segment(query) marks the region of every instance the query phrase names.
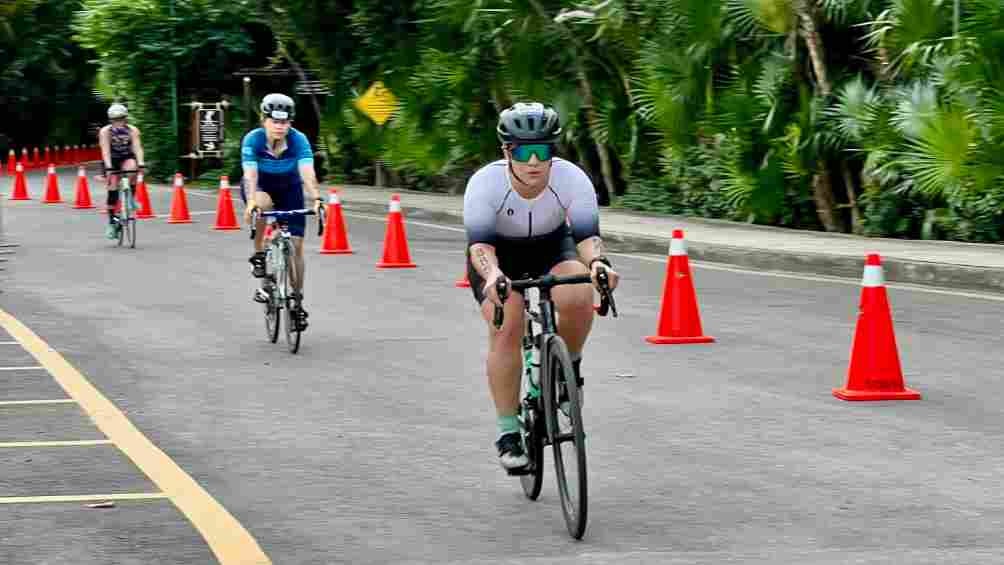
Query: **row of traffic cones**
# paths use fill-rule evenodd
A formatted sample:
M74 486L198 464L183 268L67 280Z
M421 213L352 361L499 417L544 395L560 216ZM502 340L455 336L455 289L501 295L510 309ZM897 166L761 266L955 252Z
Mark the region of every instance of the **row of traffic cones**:
M880 400L916 400L922 398L918 392L905 387L885 284L881 257L877 254L869 254L865 262L859 311L852 345L846 385L831 392L839 399L851 401ZM713 337L704 335L682 230L674 230L670 247L657 333L644 339L653 344L690 344L711 343L715 341Z
M846 386L832 391L836 397L845 400L896 400L919 399L920 394L905 387L899 359L880 257L875 253L867 256L863 277L860 309L853 342ZM656 335L644 338L653 344L692 344L713 343L715 338L704 334L683 231L678 229L672 233ZM377 268L414 268L408 245L399 195L393 193L389 205L383 252ZM352 254L337 189L330 189L325 231L320 254ZM227 176L221 177L214 230L239 230ZM169 223L192 223L182 176L179 172L175 177ZM138 218L154 218L145 182L140 172L137 186ZM92 208L84 166L79 168L75 208ZM42 202L48 204L61 203L54 166L50 164L45 195ZM18 164L12 194L12 200L28 200L22 165ZM458 287L470 287L466 272L454 284Z
M18 160L14 149L10 149L5 164L0 163L0 172L6 170L7 174L13 176L16 171L16 165L20 163L25 170L39 169L47 165L61 166L66 165L79 165L85 162L100 160L100 149L97 145L87 146L76 145L59 147L45 147L43 153L38 147L34 148L32 156L30 158L27 149L22 147L20 161Z

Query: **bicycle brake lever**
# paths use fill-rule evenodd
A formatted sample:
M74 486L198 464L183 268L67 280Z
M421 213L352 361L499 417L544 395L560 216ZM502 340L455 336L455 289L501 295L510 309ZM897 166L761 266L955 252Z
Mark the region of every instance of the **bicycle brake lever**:
M505 278L501 278L496 281L496 290L501 302L504 304L508 294L509 288L508 282ZM493 322L496 330L500 330L502 326L504 318L504 308L496 305L495 308Z
M598 272L597 277L599 284L601 296L601 303L597 313L601 316L605 316L610 310L614 317L618 317L616 308L612 293L609 287L609 281L607 273L605 269L601 267Z

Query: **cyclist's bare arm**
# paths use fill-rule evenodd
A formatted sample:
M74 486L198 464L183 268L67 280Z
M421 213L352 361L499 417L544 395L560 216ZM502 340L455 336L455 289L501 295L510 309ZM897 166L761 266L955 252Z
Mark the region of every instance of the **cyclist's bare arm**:
M306 163L298 165L299 172L304 185L308 192L315 201L321 198L318 186L315 169L313 164Z
M139 166L143 166L145 162L144 157L143 147L142 147L140 130L136 127L130 125L130 129L132 133L133 150L136 157L138 167Z
M243 178L245 183L246 197L249 210L255 203L255 193L257 190L258 174L258 170L256 166L249 166L247 163L242 166L243 170Z
M103 161L106 170L111 168L110 134L109 131L110 126L106 125L99 130L99 143Z

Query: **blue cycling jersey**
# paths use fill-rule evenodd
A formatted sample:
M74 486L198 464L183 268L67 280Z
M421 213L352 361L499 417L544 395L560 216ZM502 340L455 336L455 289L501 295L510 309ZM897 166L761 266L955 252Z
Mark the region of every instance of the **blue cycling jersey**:
M286 148L278 157L270 150L264 128L258 128L247 133L242 142L242 164L247 169L256 169L258 173L258 186L265 190L296 188L303 186L299 171L299 165L313 164L313 154L309 140L303 133L291 127L286 137Z

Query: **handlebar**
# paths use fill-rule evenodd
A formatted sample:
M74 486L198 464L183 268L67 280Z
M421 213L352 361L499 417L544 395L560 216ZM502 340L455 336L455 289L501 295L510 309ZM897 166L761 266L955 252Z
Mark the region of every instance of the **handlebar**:
M558 276L549 274L538 278L511 280L502 277L496 280L496 291L500 299L504 304L511 290L521 290L534 287L551 287L566 284L574 284L591 283L593 278L588 274L565 276ZM601 304L597 311L600 316L606 316L608 311L612 311L614 317L618 317L615 303L613 297L613 292L609 287L609 282L605 267L601 266L597 275L601 297ZM504 317L504 308L496 305L493 320L494 325L497 330L501 328Z
M299 209L280 211L262 211L258 208L252 209L250 227L250 239L254 239L256 232L256 228L257 218L260 216L264 218L275 218L279 219L300 216L319 215L318 228L317 234L319 237L323 235L325 220L324 222L325 212L324 207L321 205L319 213L315 213L313 209Z

